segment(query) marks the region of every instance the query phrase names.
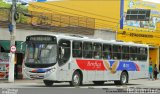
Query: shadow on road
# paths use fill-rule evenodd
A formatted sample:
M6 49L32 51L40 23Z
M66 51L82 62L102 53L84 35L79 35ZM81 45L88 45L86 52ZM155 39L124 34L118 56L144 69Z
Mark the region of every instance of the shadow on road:
M133 86L142 85L140 84L134 84L120 85L110 84L112 83L108 84L101 85L87 84L83 84L82 86L78 86L74 88L80 88L87 87L89 88L96 87L94 88L98 87L96 88L101 87L103 86L105 88L112 86L119 87L124 87ZM50 87L63 87L61 88L65 87L63 88L68 87L66 88L70 87L74 87L69 85L70 84L64 85L60 84L62 85L56 85L52 84L54 85ZM24 84L24 87L48 87L44 85L29 85L25 86Z

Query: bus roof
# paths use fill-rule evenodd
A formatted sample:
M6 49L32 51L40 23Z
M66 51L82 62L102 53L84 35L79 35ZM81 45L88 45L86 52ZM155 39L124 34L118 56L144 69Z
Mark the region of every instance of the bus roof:
M112 40L106 40L99 38L92 38L84 36L76 35L67 35L63 34L65 35L61 34L53 34L55 35L51 34L53 35L49 34L44 34L49 36L53 36L57 37L58 41L60 39L66 39L78 41L94 42L97 42L109 44L125 45L128 46L126 45L134 46L149 47L147 44L140 44L132 42L127 42ZM32 36L31 34L30 36Z

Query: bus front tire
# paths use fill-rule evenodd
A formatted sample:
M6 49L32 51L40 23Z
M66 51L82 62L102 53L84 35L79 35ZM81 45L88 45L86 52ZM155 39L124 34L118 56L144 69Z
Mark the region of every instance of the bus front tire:
M51 87L53 85L53 81L47 80L43 80L43 81L45 85L46 86Z
M82 85L82 79L80 73L77 71L76 71L73 73L72 80L70 83L71 86L78 86Z
M117 85L126 85L128 81L128 76L126 72L122 72L120 77L120 81L115 81L113 82Z

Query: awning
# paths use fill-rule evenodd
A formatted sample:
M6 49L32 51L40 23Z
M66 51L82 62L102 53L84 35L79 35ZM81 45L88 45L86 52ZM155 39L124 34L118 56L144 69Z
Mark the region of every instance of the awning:
M6 40L0 40L0 45L5 51L10 50L10 41Z
M16 53L24 53L25 51L25 43L22 41L17 41L15 42L16 48ZM6 51L9 51L10 49L10 40L0 40L0 46L4 48L3 49Z

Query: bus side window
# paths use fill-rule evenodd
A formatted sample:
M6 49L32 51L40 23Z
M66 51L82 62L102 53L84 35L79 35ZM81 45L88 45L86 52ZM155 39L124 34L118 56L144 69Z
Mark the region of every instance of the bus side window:
M95 56L92 56L96 59L101 59L102 57L102 44L98 43L94 43L93 46L93 52L94 50L93 55Z
M61 65L65 63L69 60L70 56L70 41L69 40L61 39L59 42L59 64Z
M120 45L113 45L113 58L116 59L121 59L121 51L122 49Z
M92 50L92 43L90 42L84 42L83 45L83 57L86 58L92 58L93 51Z
M143 47L139 47L138 50L137 54L138 56L138 60L145 61L147 60L147 48Z
M135 46L131 47L130 48L130 60L137 60L137 47Z
M111 53L111 45L107 44L103 44L103 59L111 59L112 58Z
M129 60L129 46L122 46L122 59L125 60Z
M73 48L72 53L73 57L81 58L82 56L82 42L77 41L73 41L73 45L72 46Z

